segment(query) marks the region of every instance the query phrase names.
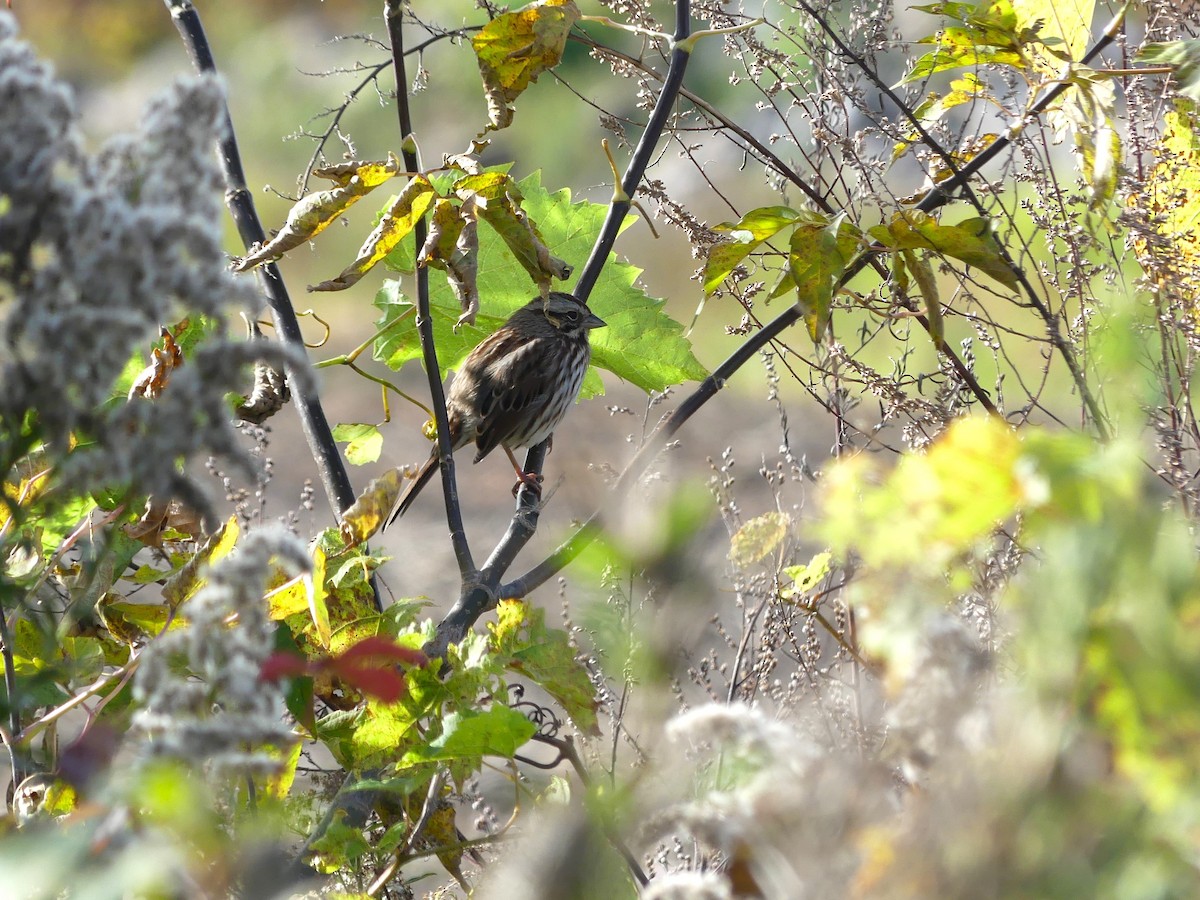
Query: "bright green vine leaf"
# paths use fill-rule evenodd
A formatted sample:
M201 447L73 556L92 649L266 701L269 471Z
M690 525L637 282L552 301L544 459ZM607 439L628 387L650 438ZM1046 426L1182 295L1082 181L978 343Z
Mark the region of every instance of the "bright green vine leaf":
M662 390L671 385L703 378L707 373L695 357L682 325L665 313L663 300L653 299L633 285L642 270L611 256L587 303L609 326L592 332L593 365L580 396L587 397L603 393L603 384L593 370L603 368L647 391ZM482 307L473 326L465 324L455 330L461 310L456 296L444 279L430 279L431 311L442 374L458 367L475 345L502 324L511 313L537 295L525 268L512 257L504 240L492 228L479 229L479 271L487 274L481 287ZM587 259L608 207L584 201L573 204L567 189L550 194L541 184L539 172L516 183L524 198L523 210L537 225L549 252L573 265ZM376 296L375 305L384 312L379 324L395 322L375 343L374 356L396 370L407 361L421 358L419 339L411 311L412 301L401 293L397 282L388 281Z
M582 733L598 734L596 711L599 704L594 687L585 667L576 660L577 654L564 630L547 628L545 624L545 611L518 600L502 600L497 607L497 621L488 625L493 652L502 659L507 659L507 667L535 682L554 697Z
M514 112L513 102L542 73L560 63L569 31L581 14L574 0L540 0L521 9L496 16L475 35L472 41L483 80L489 109L490 129L502 129L511 124Z
M398 769L435 762L450 763L451 776L457 782L480 767L484 756L497 756L510 759L533 735L537 729L533 722L519 712L501 703L494 703L484 711L466 709L456 710L442 718L442 733L428 742L408 751L398 763Z
M913 210L896 212L887 224L876 226L868 230L871 237L893 250L930 250L959 260L980 270L1006 286L1015 289L1017 285L1016 274L1003 258L1000 245L993 235L989 221L982 218L971 218L954 225L943 225L925 213Z

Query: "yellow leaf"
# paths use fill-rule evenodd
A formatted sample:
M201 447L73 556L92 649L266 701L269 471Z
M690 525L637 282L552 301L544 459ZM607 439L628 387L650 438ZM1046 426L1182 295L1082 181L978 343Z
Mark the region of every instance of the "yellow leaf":
M343 515L340 530L348 548L367 540L380 529L399 496L405 471L398 467L386 472L379 478L372 480Z
M355 203L375 188L400 172L403 168L398 158L389 153L388 160L380 162L352 161L335 166L314 170L313 174L337 182L338 187L308 195L297 202L289 213L286 222L271 241L239 260L233 269L238 272L246 271L260 264L280 258L289 250L312 239L348 210Z
M786 514L779 512L770 512L747 522L732 536L730 558L736 565L746 566L757 562L773 552L786 538L791 521Z
M511 104L543 72L560 63L569 31L581 14L574 0L542 0L514 12L505 13L494 18L472 39L487 97L491 129L503 129L511 123L514 111Z
M332 291L345 289L356 283L372 268L393 250L423 216L436 197L436 192L431 183L422 175L413 177L384 214L376 227L363 243L354 262L335 278L310 287L309 291Z

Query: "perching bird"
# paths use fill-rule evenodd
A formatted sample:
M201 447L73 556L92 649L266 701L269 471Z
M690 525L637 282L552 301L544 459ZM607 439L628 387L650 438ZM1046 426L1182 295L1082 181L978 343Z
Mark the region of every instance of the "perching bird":
M577 397L590 360L589 331L607 324L575 297L563 292L551 292L546 300L538 297L513 313L507 322L473 349L451 383L446 402L451 443L455 452L473 441L477 448L476 463L498 446L503 447L523 483L528 479L512 452L515 448L535 446L550 436ZM440 460L436 445L412 482L400 496L384 527L404 513L438 468Z

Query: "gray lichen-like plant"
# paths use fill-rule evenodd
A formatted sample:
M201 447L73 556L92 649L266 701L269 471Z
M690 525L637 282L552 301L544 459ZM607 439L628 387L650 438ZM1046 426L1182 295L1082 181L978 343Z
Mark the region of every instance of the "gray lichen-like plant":
M64 484L79 490L128 485L147 493L176 496L204 510L203 496L182 474L181 461L204 453L224 456L252 476L251 456L236 442L224 393L244 383L243 364L282 351L225 340L225 319L231 311L253 311L260 303L252 284L232 277L221 243L222 187L212 148L221 125L222 87L214 78L182 78L146 107L138 133L112 138L95 154L86 152L76 128L76 111L69 91L17 36L12 15L0 12L0 350L0 463L8 468L39 440L44 442ZM190 353L159 400L124 402L114 396L114 387L134 356L145 357L162 326L202 315L216 334Z
M134 718L135 729L147 739L142 748L146 756L169 757L197 765L210 765L215 771L270 772L278 768L278 759L260 750L264 747L283 748L296 740L283 722L283 699L278 685L260 681L261 666L273 649L273 629L262 594L274 560L291 576L308 570L309 560L301 541L278 527L269 527L251 533L243 539L234 555L212 567L207 585L185 606L189 626L163 634L144 651L134 688L140 710Z

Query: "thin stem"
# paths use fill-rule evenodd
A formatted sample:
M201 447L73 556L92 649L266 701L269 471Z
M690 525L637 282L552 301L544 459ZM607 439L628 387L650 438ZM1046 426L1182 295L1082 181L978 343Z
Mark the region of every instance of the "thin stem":
M437 425L441 477L450 536L464 586L476 580L476 571L464 527L455 474L452 443L444 393L434 340L428 285L428 267L416 264L418 327L435 420ZM421 171L415 143L411 138L413 133L403 39L403 0L385 0L384 9L391 45L396 85L397 106L405 168L411 171ZM418 255L426 240L427 228L424 218L419 218L413 230L415 247Z
M585 302L608 259L621 225L631 206L631 200L635 195L679 95L690 56L687 47L680 46L690 35L690 0L679 0L676 6L676 25L668 70L654 108L631 159L621 183L622 192L617 193L609 207L599 235L591 253L581 272L574 291L575 295Z
M318 396L313 388L293 364L288 363L287 373L303 429L331 504L338 516L354 502L355 494ZM226 183L226 201L246 249L266 241L266 236L247 185L231 117L225 104L221 137L218 141L218 155ZM276 328L282 342L300 353L304 351L304 340L286 287L276 265L271 263L258 268L258 278L266 296ZM164 0L196 69L202 73L217 74L217 69L199 15L191 0Z
M680 92L690 54L679 46L690 34L690 0L677 0L673 54L653 111L612 201L591 253L580 274L573 293L585 303L608 257ZM483 613L494 606L499 596L526 596L507 593L497 587L512 562L534 533L537 521L537 501L523 486L519 492L517 510L506 533L490 556L484 570L474 582L464 577L464 586L459 600L439 624L437 633L424 649L432 658L442 656L447 646L460 640ZM545 456L545 445L529 450L524 466L526 472L540 472ZM439 422L439 439L443 429Z
M20 701L16 682L15 665L11 635L7 622L5 611L0 604L0 653L3 657L4 679L8 709L8 727L5 741L9 750L12 778L12 784L14 791L25 778L23 754L19 752L15 744L16 736L21 734Z

